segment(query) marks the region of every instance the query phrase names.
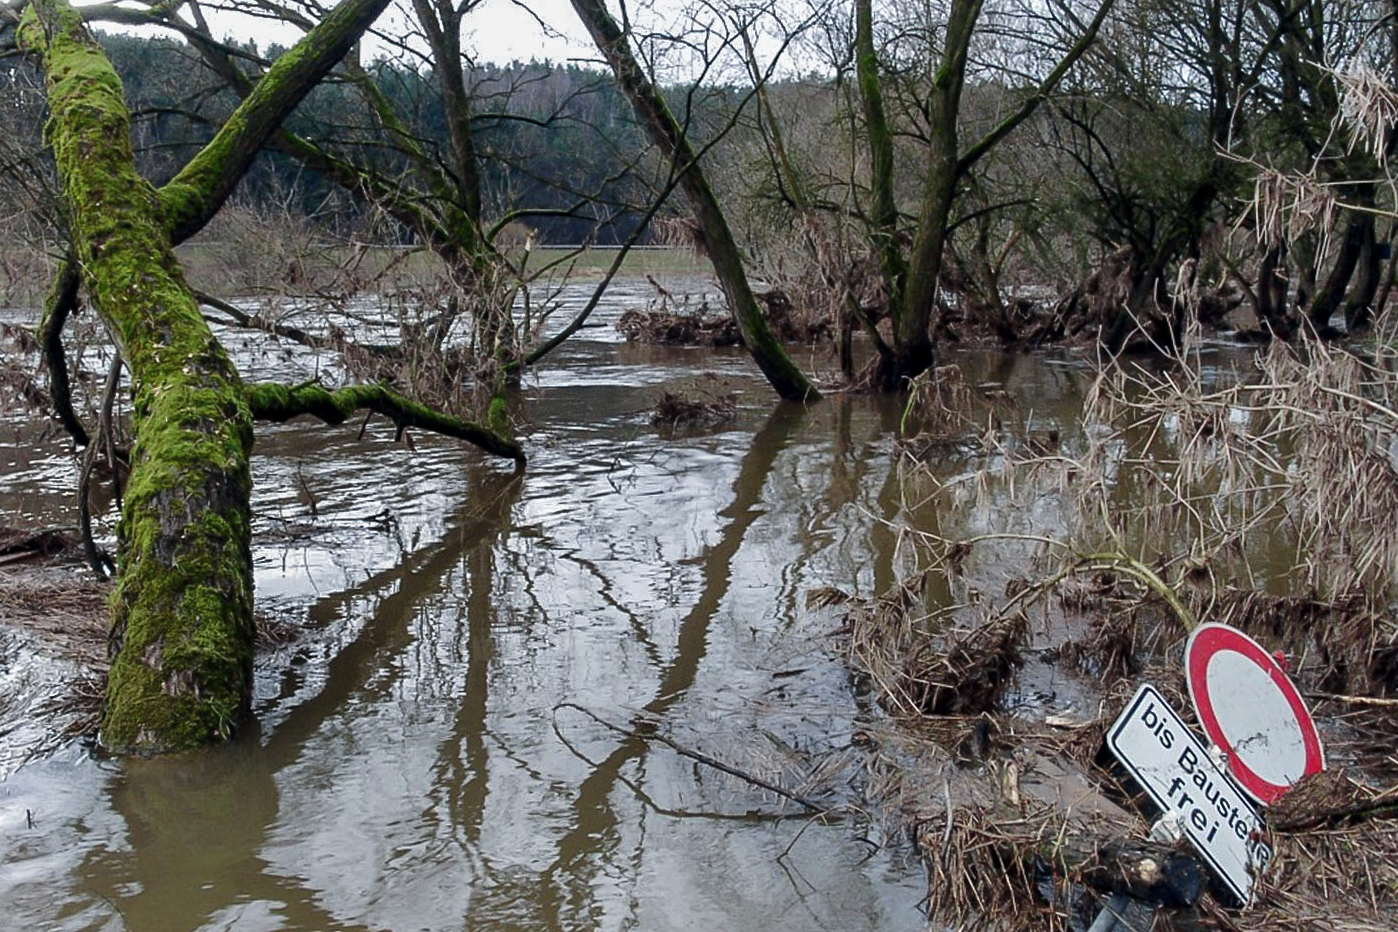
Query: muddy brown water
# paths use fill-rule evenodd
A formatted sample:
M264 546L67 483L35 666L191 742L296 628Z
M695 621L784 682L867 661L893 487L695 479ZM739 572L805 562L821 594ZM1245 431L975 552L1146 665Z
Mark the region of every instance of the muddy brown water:
M857 818L810 826L794 807L653 743L614 733L560 703L575 703L627 729L649 722L680 743L796 785L803 769L846 752L863 710L831 645L832 614L806 609L805 593L825 584L868 595L888 587L900 566L896 525L905 506L890 442L900 411L876 399L835 397L808 410L776 404L741 352L625 346L605 323L644 291L619 289L603 316L529 382L518 416L532 460L522 479L457 443L416 435L410 451L383 424L330 428L307 422L259 429L254 463L258 608L305 631L258 661L254 724L228 747L158 760L101 761L79 744L20 767L16 749L37 725L13 715L0 728L0 911L6 927L63 930L263 930L920 929L924 876L916 861ZM73 463L43 425L12 411L0 419L0 524L72 524ZM1089 370L1068 358L962 355L970 383L997 386L1029 399L1043 425L1071 425ZM646 414L662 388L699 381L738 393L740 419L718 430L660 435ZM302 352L266 352L232 339L248 377L293 380L336 372L333 361ZM10 645L1 652L0 679L42 687L48 663ZM936 466L950 476L974 463L952 450ZM822 797L834 806L859 802L854 786ZM942 519L974 530L974 514Z

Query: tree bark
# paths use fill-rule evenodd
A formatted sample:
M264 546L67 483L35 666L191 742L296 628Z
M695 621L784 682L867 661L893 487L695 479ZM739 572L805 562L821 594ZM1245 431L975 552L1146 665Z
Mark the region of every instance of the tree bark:
M1351 216L1335 262L1325 282L1313 299L1308 314L1310 322L1316 332L1329 332L1331 316L1342 306L1351 281L1358 266L1367 242L1373 239L1373 216L1367 213L1358 213Z
M1256 287L1257 313L1260 325L1274 337L1288 341L1297 329L1298 321L1290 305L1288 283L1284 275L1284 246L1274 245L1267 248L1260 262Z
M855 60L857 80L870 160L871 202L869 212L870 235L883 272L889 309L896 329L907 269L898 240L898 217L893 190L894 168L893 142L884 107L877 54L873 39L872 0L856 0Z
M110 638L115 649L101 729L102 744L120 752L155 752L193 746L229 735L249 706L253 628L249 516L251 417L236 370L203 321L171 250L158 193L135 172L121 82L66 0L35 0L21 27L21 43L41 57L48 81L49 129L76 252L90 292L130 368L134 394L135 439L129 484L118 530L118 577Z
M766 322L748 284L739 248L685 133L631 51L627 38L600 0L570 0L576 12L612 68L618 82L657 147L671 161L705 235L708 254L747 349L778 395L787 400L814 401L820 394L788 356Z
M76 307L81 283L78 266L73 256L65 256L58 269L52 290L46 302L39 329L45 362L49 375L50 395L55 415L78 447L87 447L89 436L72 406L71 385L62 338L62 332L70 315Z

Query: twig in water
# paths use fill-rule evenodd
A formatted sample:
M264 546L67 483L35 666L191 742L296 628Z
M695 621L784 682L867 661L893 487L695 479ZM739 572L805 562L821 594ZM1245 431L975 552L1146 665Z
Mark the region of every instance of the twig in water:
M685 747L659 733L643 733L616 725L602 718L593 712L575 703L563 702L556 705L553 710L555 714L562 709L572 709L590 718L609 730L624 736L644 741L654 741L663 744L680 755L735 777L800 805L819 815L830 815L831 810L810 800L754 775L746 773L705 754Z

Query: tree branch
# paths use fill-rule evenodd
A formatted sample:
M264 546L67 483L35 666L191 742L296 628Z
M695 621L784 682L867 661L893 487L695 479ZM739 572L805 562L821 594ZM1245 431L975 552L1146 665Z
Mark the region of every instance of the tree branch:
M526 464L526 456L520 446L477 424L452 417L412 401L381 386L369 385L346 386L333 392L317 384L303 385L293 387L272 383L246 386L245 393L255 420L282 422L307 413L331 425L342 423L358 410L370 410L390 418L401 433L405 429L414 427L466 441L493 455L512 459L520 469Z
M1078 39L1034 92L1025 99L1017 110L1010 114L967 150L957 161L956 170L957 177L963 177L975 163L1033 113L1053 91L1061 80L1094 42L1100 27L1113 6L1115 0L1102 0L1097 13Z
M159 192L172 242L179 243L203 227L231 193L259 150L276 132L299 103L346 54L388 4L390 0L343 0L320 24L273 64L211 141Z
M70 254L64 258L56 276L53 289L46 303L39 330L43 353L49 375L49 389L55 415L79 447L87 447L90 438L72 406L70 379L61 335L71 312L75 309L81 280L78 261Z

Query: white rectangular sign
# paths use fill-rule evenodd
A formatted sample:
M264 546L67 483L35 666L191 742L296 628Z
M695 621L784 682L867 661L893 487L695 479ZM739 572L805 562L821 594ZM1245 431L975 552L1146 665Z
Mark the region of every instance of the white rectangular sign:
M1244 905L1250 902L1255 877L1261 874L1271 859L1272 851L1263 841L1264 827L1258 813L1209 756L1206 749L1153 686L1143 685L1108 732L1107 746L1168 817L1173 815L1196 849Z

